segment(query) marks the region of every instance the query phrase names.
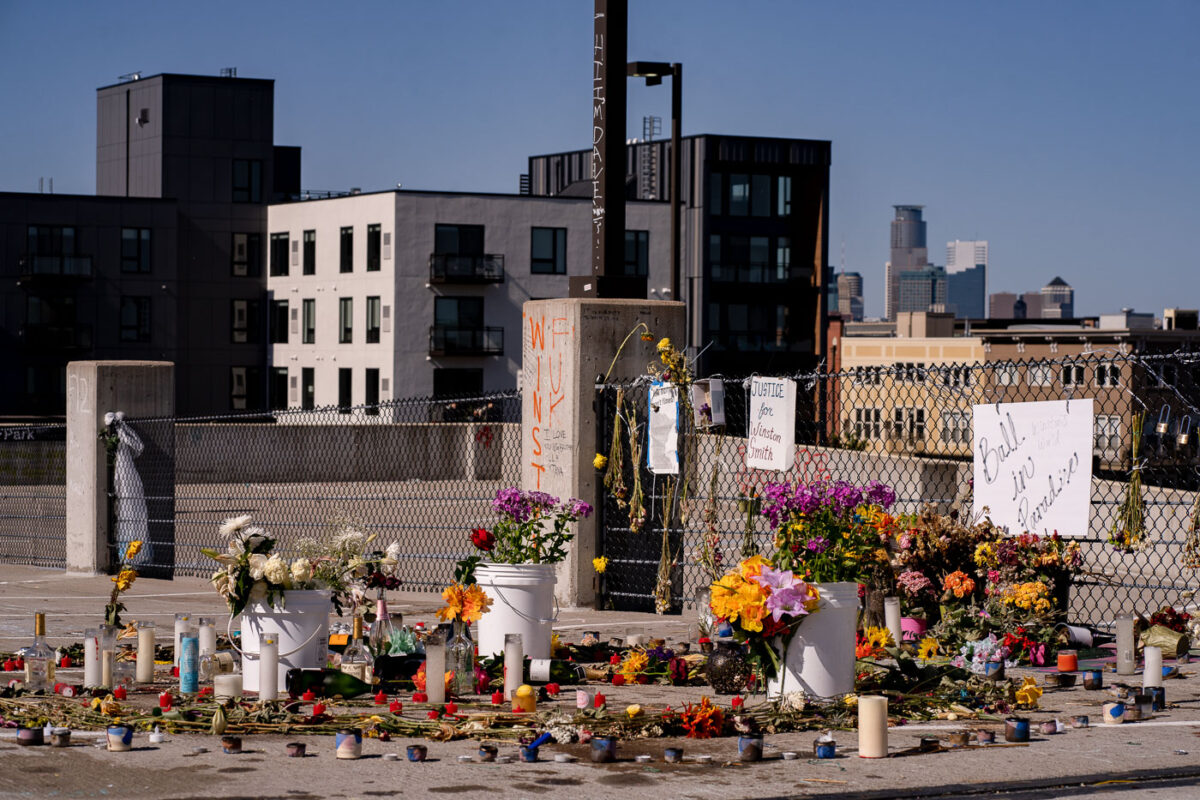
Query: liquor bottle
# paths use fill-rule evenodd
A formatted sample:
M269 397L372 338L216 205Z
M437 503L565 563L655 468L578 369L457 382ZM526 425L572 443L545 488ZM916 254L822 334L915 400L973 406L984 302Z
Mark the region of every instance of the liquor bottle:
M300 697L305 691L312 690L314 694L324 697L339 695L347 699L374 692L374 687L345 672L331 669L304 669L292 668L286 674L285 683L288 694L293 697Z
M45 642L45 614L37 611L35 618L33 643L24 650L25 676L25 684L28 691L50 690L54 683L54 672L55 668L54 653Z
M557 683L561 685L577 685L585 682L586 677L584 667L576 662L557 659L531 659L527 657L523 660L522 682L533 685L551 683ZM503 655L482 659L481 664L493 682L503 682L504 668Z
M342 672L351 675L368 684L373 683L373 664L374 660L363 638L363 625L362 618L356 615L353 620L353 632L351 641L342 655L340 667Z
M397 627L389 612L383 590L380 590L376 605L376 617L371 627L369 643L370 652L376 657L391 654L393 637L397 634Z

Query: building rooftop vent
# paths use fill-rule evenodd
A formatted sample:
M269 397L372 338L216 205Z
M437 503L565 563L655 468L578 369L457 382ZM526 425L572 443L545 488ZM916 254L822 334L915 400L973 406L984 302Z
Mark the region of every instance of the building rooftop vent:
M227 78L237 78L237 67L226 67L220 69L220 77Z
M137 81L141 79L141 71L139 70L118 76L118 81L120 83Z

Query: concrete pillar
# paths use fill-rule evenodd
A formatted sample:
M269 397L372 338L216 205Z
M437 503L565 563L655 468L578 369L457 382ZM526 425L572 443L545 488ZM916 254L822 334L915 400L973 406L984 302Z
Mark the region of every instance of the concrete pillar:
M561 498L575 497L591 503L596 502L598 474L591 463L597 451L597 420L594 402L596 381L606 373L622 341L638 323L644 323L653 335L653 342L642 342L639 330L630 337L612 371L610 379L629 379L646 373L647 363L656 359L655 344L664 336L681 346L686 335L684 303L663 301L571 298L531 301L524 304L522 340L522 489L544 491ZM576 537L566 560L559 566L556 592L559 603L569 607L585 606L594 602L592 558L597 554L598 536L597 515L577 524Z
M108 540L108 489L105 449L99 435L104 426L104 414L111 411L124 411L127 417L173 416L174 412L174 365L170 362L138 361L84 361L69 363L67 369L67 459L66 560L68 572L92 576L105 571L109 565Z

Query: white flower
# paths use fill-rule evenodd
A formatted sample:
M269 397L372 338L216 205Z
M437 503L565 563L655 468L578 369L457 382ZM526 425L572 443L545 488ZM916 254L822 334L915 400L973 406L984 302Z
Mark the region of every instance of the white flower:
M268 558L262 554L251 554L249 557L249 566L250 576L253 580L258 581L262 579Z
M337 536L334 544L337 549L350 552L361 553L366 543L366 536L363 532L351 527L345 527Z
M260 526L253 526L246 529L244 538L246 551L253 550L260 546L267 538L266 533Z
M248 602L261 602L265 600L267 596L267 584L261 580L257 580L252 586L248 596Z
M391 575L396 575L401 553L401 549L398 542L393 542L386 547L385 557L382 563L387 569L387 573Z
M291 571L293 582L298 585L307 583L312 578L313 572L312 566L309 560L305 558L300 558L293 562L291 566Z
M273 554L267 560L263 568L263 575L268 582L279 585L285 585L290 577L290 571L287 562L277 554Z
M243 515L241 516L229 518L224 521L219 528L219 534L224 537L228 538L239 532L248 525L251 519L251 515Z
M224 553L212 555L213 559L224 565L231 566L237 563L237 556L232 554Z
M232 597L235 585L233 577L225 570L221 570L216 572L212 575L211 582L219 594L226 599Z

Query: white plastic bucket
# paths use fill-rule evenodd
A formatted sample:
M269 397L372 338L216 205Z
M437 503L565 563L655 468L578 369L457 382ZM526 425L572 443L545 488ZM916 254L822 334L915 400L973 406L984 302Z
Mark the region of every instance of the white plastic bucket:
M296 590L283 593L283 607L273 608L262 602L248 603L241 615L241 629L243 690L257 692L259 688L259 640L263 632L277 632L279 636L278 686L281 692L286 684L286 672L293 668L319 669L325 667L328 650L328 622L331 609L331 593L327 590Z
M784 653L780 671L767 685L768 699L777 699L789 693L802 691L812 697L831 698L854 691L855 665L855 635L859 605L858 584L853 582L818 584L821 599L817 610L803 620Z
M479 564L475 573L477 582L492 601L491 608L478 621L478 644L480 657L504 653L504 635L514 633L521 633L524 655L534 659L549 659L553 622L554 587L556 583L555 564Z

